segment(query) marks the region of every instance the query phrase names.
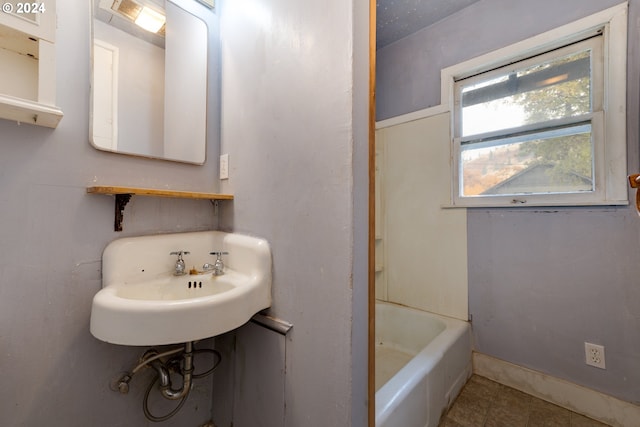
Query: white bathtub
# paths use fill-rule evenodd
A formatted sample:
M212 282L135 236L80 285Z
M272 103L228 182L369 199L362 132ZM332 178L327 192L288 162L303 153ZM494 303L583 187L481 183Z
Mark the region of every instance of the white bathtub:
M441 415L453 401L471 374L471 336L469 323L390 303L376 302L376 370L375 423L376 427L437 427Z

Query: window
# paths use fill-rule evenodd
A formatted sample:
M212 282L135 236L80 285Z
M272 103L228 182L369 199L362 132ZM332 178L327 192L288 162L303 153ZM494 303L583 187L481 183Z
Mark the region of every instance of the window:
M602 126L602 91L593 89L602 87L602 35L577 44L469 78L455 82L456 128L460 148L459 165L459 196L464 197L477 197L502 194L517 196L524 194L594 192L594 134L602 133L596 128Z
M552 32L443 71L443 82L451 99L453 145L452 204L458 206L539 206L613 204L627 204L626 173L625 91L626 71L626 5L608 10ZM612 56L614 52L624 52L621 58ZM500 63L491 58L501 58Z

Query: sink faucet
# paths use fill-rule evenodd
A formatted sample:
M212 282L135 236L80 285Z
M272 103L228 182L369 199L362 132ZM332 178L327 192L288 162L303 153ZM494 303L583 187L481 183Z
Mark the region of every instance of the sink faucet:
M216 255L217 257L215 262L213 266L208 263L203 265L203 269L208 270L213 270L213 274L216 276L224 275L224 264L222 260L222 255L227 255L228 252L219 251L210 252L211 255Z
M169 254L172 255L177 255L178 257L177 262L176 260L175 266L174 275L179 276L184 275L186 274L186 270L185 263L182 257L182 256L191 253L188 251L178 250L180 251L174 251Z

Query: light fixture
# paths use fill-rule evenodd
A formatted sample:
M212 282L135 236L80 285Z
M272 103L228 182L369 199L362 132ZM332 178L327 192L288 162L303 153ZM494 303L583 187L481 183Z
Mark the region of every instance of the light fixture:
M144 6L135 20L134 23L144 29L153 33L157 33L162 27L165 23L166 19L164 15L146 6Z
M564 74L546 79L537 83L537 86L540 87L547 86L559 83L568 79L569 75L567 74Z

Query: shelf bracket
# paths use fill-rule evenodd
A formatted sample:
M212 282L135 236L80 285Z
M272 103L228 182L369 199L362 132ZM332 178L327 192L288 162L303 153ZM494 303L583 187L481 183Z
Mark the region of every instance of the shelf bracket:
M119 232L123 230L122 226L123 218L123 212L125 207L130 200L133 194L115 194L115 208L114 231Z
M636 209L639 215L640 215L640 174L634 174L628 176L629 184L631 188L635 188L636 190Z
M123 230L122 226L123 218L123 211L133 195L141 196L162 197L182 199L189 199L210 200L217 211L218 200L233 200L234 196L230 194L211 193L160 189L155 189L136 187L106 186L92 186L87 188L87 193L92 194L96 194L111 195L115 196L115 208L114 231L118 232Z

